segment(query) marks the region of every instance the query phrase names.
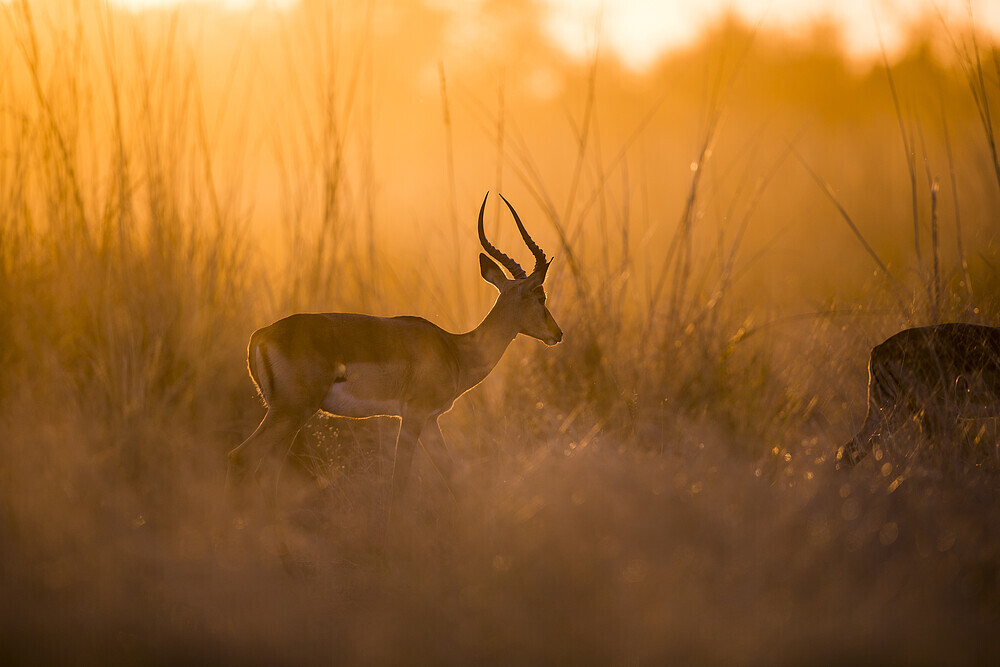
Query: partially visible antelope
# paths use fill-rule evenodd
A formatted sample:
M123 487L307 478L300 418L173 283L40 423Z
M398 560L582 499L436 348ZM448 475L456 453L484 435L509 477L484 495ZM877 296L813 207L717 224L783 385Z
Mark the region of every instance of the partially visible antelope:
M859 432L837 452L838 464L854 465L868 454L881 438L890 434L909 420L921 421L924 432L933 438L955 437L960 420L1000 417L1000 329L981 325L955 323L908 329L894 335L873 349L869 361L868 405L866 419Z
M400 509L415 446L419 442L454 494L452 462L438 424L438 417L449 410L456 399L487 377L517 334L524 334L554 346L564 336L546 306L543 284L550 261L526 231L514 208L502 197L536 263L529 276L517 262L494 247L485 236L483 218L488 192L478 214L478 235L485 253L479 256L482 277L500 291L495 304L478 327L468 333L452 334L422 318L413 316L389 317L339 313L303 313L291 315L253 333L248 346L248 370L268 410L254 433L229 453L231 469L247 451L285 453L304 424L318 411L349 418L392 416L402 418L396 442L391 489L390 518Z

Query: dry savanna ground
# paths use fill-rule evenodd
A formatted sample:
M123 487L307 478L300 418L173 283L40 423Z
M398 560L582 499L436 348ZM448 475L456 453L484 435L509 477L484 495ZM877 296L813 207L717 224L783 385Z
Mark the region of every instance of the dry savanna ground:
M204 5L134 14L98 2L0 2L0 635L0 660L16 664L337 663L802 664L806 662L984 664L1000 656L1000 429L993 419L972 420L949 442L929 440L914 421L853 470L836 470L835 453L864 419L867 356L873 346L900 329L947 320L1000 325L1000 167L997 156L1000 62L997 47L972 27L930 19L914 28L905 52L862 62L844 57L837 31L821 24L792 37L727 19L639 74L602 51L581 62L564 55L543 36L534 3L484 3L474 16L433 3L304 3L287 11L229 12ZM420 452L387 556L383 531L396 422L313 418L281 467L277 512L262 512L259 493L226 494L226 452L250 434L265 412L245 371L250 332L293 311L337 311L421 315L452 331L472 329L487 312L496 292L478 276L475 214L485 190L506 194L553 263L546 282L550 309L566 335L556 348L519 336L493 374L440 420L460 472L455 500ZM491 197L486 230L499 247L526 263L516 230Z

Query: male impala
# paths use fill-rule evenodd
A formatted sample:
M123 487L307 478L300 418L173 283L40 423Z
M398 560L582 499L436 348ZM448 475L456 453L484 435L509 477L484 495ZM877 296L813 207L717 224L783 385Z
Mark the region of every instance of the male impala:
M439 416L450 409L457 398L483 380L497 364L509 344L520 332L553 346L562 340L562 332L545 305L543 285L549 263L526 231L513 207L504 198L524 241L536 260L531 275L486 240L483 225L485 197L478 218L479 240L488 255L480 253L481 276L500 291L496 303L478 327L465 334L452 334L420 317L407 316L387 318L358 314L329 313L293 314L253 333L248 346L248 365L251 376L268 409L255 433L228 454L233 465L245 450L286 451L303 424L318 411L349 418L400 416L392 479L390 517L395 514L402 499L415 445L418 441L452 490L452 462L437 422ZM500 266L512 275L508 279Z
M1000 329L972 324L944 324L935 326L908 329L894 335L873 349L870 357L867 416L861 430L838 451L837 461L852 465L864 458L881 438L910 419L920 419L926 432L933 438L954 436L959 419L1000 417Z

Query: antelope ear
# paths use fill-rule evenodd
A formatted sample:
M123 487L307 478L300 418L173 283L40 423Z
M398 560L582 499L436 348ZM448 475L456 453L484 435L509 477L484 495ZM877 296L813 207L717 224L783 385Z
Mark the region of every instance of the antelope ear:
M491 259L487 255L480 253L479 257L482 277L488 282L495 286L498 290L502 291L510 281L504 274L501 268Z

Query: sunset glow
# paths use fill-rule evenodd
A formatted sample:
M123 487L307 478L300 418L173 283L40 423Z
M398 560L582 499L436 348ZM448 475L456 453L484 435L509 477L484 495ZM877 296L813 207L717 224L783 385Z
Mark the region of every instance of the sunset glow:
M1000 23L1000 1L931 0L241 0L0 0L0 600L0 665L143 665L599 665L1000 664Z

